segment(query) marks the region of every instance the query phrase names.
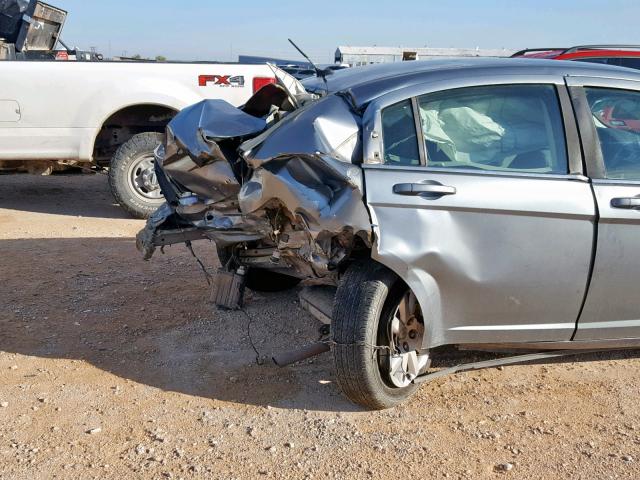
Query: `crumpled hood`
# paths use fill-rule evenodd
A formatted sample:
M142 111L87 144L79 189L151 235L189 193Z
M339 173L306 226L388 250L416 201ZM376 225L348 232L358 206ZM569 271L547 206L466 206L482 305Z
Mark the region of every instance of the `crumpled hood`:
M248 138L258 134L267 128L267 123L265 119L252 116L222 100L205 100L183 110L169 125L169 130L173 141L169 143L188 155L200 167L210 160L219 160L226 159L220 150L218 143L222 140L233 138ZM176 152L168 151L170 155Z
M168 124L166 140L162 154L162 165L167 175L185 191L195 193L203 197L217 202L225 200L237 195L240 187L238 180L239 171L234 171L233 165L237 165L237 157L235 151L242 140L259 134L267 128L267 120L250 115L222 100L206 100L183 110Z

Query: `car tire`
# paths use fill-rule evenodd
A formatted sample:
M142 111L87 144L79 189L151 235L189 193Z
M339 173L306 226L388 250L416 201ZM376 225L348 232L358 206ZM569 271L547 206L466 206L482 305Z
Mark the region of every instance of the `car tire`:
M120 146L110 161L109 176L109 183L113 196L123 209L136 218L144 219L150 217L165 201L159 189L153 168L154 151L163 140L163 134L152 132L137 134Z
M391 271L379 263L370 260L352 264L347 270L341 280L336 294L333 313L332 326L334 344L333 351L337 381L344 394L354 403L368 409L380 410L394 407L405 401L415 393L419 386L412 384L401 388L395 387L385 378L380 365L378 345L387 345L386 340L380 337L388 337L386 326L393 316L399 302L408 291L406 285Z
M301 281L301 279L277 272L265 269L249 268L245 278L246 278L245 286L251 290L258 292L272 293L289 290L297 286ZM218 248L218 255L221 265L224 266L228 263L231 257L231 252L229 248Z

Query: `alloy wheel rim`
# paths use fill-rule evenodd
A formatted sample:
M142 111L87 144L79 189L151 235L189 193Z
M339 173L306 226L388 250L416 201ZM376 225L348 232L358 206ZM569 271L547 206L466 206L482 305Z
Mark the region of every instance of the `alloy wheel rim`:
M385 363L391 383L398 388L408 387L414 380L428 368L430 361L429 354L422 352L422 346L425 330L421 317L420 309L415 295L409 291L402 298L388 326L388 337L390 341L390 352Z

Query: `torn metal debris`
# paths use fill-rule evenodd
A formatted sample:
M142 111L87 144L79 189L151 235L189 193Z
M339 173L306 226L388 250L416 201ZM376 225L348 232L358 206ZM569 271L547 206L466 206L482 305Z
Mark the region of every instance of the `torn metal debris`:
M251 266L334 284L339 266L357 246L371 246L371 222L364 202L362 170L355 163L361 154L360 119L346 100L338 95L321 98L307 93L299 82L283 72L275 71L280 83L265 86L245 106L238 109L220 100L203 101L182 111L168 126L165 145L156 151L157 174L169 204L158 210L138 236L138 247L149 260L156 247L201 238L213 240L233 261L233 266Z

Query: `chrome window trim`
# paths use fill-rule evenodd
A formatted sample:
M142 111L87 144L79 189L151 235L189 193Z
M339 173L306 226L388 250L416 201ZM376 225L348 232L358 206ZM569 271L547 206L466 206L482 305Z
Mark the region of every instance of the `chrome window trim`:
M621 186L640 186L640 180L636 180L614 179L603 179L597 178L599 179L593 179L593 184L596 185Z
M417 166L402 166L379 164L363 164L362 167L365 171L370 170L406 171L410 172L455 175L503 177L510 178L537 179L567 181L565 180L589 183L591 179L581 174L556 174L507 172L490 170L485 171L473 169L457 168L444 168Z
M576 87L595 87L630 90L640 90L640 81L601 76L603 77L582 76L576 75L565 75L566 83L569 87L575 86Z

